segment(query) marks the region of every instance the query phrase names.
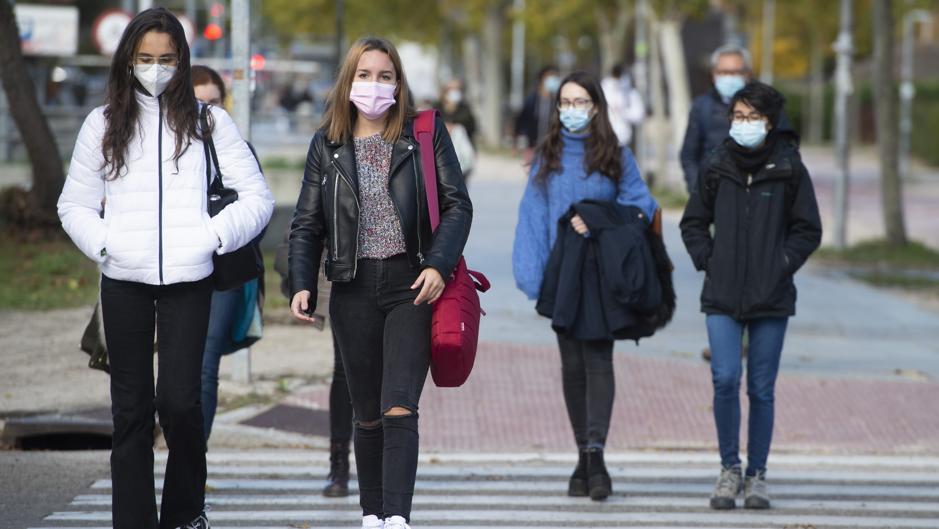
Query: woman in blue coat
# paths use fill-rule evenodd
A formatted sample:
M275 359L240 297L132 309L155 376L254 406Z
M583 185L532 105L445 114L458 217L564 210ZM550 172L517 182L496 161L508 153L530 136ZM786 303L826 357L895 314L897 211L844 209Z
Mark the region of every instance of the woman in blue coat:
M555 106L547 135L537 148L530 171L529 181L520 204L513 251L513 270L517 285L530 299L536 299L541 289L546 264L557 234L558 219L575 203L588 199L613 202L638 207L651 219L658 206L640 176L635 160L628 148L621 148L608 118L607 104L598 79L586 73L576 71L565 78L555 97ZM611 494L611 481L602 458L614 401L613 340L581 341L558 335L562 364L563 391L569 416L579 451L579 462L570 480L568 495L589 497L601 501ZM578 215L570 220L577 233L587 236L587 227Z

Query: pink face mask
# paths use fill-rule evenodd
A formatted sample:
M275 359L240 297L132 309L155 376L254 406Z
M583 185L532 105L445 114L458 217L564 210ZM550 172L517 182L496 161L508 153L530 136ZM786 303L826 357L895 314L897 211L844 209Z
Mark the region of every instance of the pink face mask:
M374 120L379 118L384 115L391 106L396 102L394 96L397 85L375 82L352 82L349 100L354 103L359 111L369 120Z

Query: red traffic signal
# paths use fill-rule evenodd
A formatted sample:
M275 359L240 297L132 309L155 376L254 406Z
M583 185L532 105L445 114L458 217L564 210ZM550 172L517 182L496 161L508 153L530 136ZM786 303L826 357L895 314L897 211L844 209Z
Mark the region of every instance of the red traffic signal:
M220 25L216 23L209 23L205 28L203 34L204 38L208 40L213 41L220 39L223 35L223 31Z

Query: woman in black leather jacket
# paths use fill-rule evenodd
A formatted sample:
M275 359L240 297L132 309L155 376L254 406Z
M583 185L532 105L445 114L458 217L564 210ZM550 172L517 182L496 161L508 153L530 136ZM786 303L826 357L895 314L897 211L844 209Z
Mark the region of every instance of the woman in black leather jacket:
M333 282L329 311L348 379L355 417L354 444L364 528L408 529L418 456L418 403L429 366L431 306L441 294L467 240L472 217L472 207L451 141L441 120L436 120L434 146L441 223L435 233L431 230L418 145L413 133L414 113L399 55L390 42L368 37L351 46L332 92L324 125L313 137L289 239L289 276L292 314L301 321L314 322L317 277L321 254L326 250L325 269L327 279Z

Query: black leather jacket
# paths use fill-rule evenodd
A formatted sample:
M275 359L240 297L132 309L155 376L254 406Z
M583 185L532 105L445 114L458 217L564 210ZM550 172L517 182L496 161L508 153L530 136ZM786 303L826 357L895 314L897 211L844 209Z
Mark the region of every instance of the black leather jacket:
M315 133L309 148L303 180L290 231L288 264L291 299L298 291L307 290L316 296L319 265L324 247L327 251L325 270L327 279L336 282L349 282L356 276L359 218L358 182L354 144L329 141L323 129ZM413 133L413 120L408 120L400 137L393 148L390 170L389 190L403 229L408 257L413 267L432 267L447 279L462 253L469 233L472 219L472 208L458 160L443 122L438 117L435 123L434 144L440 214L440 224L436 232L432 232L428 212L418 143Z

